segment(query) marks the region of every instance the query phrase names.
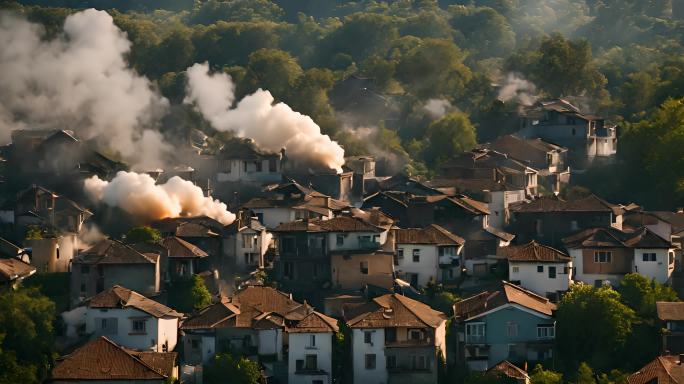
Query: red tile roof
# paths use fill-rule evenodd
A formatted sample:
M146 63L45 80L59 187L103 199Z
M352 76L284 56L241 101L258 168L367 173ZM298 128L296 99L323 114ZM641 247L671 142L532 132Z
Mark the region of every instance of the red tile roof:
M116 285L111 288L100 293L90 299L87 304L89 308L117 308L121 309L126 308L134 308L158 318L167 317L174 317L181 318L183 315L164 305L148 298L132 290Z
M521 262L568 262L572 260L570 256L563 252L551 247L537 243L536 241L532 241L523 245L513 245L506 247L499 247L496 254L504 257L510 261Z
M657 315L658 319L665 321L684 321L684 302L664 302L656 302Z
M23 278L31 275L36 272L36 268L27 263L15 258L11 258L7 259L0 259L0 281L5 282L10 282L20 278Z
M423 244L446 245L462 245L466 242L464 239L452 233L439 225L433 224L425 228L395 229L395 240L397 244Z
M463 321L467 321L489 311L508 304L516 304L544 315L548 316L552 316L557 306L547 299L516 285L504 281L498 289L494 291L486 291L458 302L454 304L454 314L457 319Z
M446 315L433 309L427 305L399 294L387 294L376 298L368 303L345 310L345 319L349 327L354 328L376 328L395 327L399 326L404 327L427 327L436 328L446 321Z
M649 384L653 383L662 384L684 384L684 363L680 363L680 356L659 356L646 365L638 371L627 377L627 384Z
M207 253L198 247L178 237L173 236L165 238L161 241L161 245L169 250L169 257L176 258L201 258L209 256Z

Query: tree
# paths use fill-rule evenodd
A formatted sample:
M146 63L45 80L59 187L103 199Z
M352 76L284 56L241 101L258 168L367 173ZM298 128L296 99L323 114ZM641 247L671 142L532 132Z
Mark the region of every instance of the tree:
M125 238L127 244L132 244L145 242L148 243L155 243L160 242L162 238L161 233L157 230L148 226L142 226L138 227L135 227L128 231Z
M47 375L48 368L54 359L54 342L53 323L55 319L55 304L36 290L38 289L33 288L0 293L0 366L3 370L0 383L40 383ZM15 381L15 377L21 379Z
M614 360L625 344L632 330L636 317L634 311L622 303L619 293L608 286L603 286L599 288L583 284L574 284L564 296L559 304L556 314L557 327L556 336L559 356L568 367L576 366L581 360L586 361L598 369L603 370L614 367ZM591 326L576 326L579 324L591 324Z
M372 55L384 55L392 41L399 37L396 18L386 15L371 13L355 13L344 18L341 26L324 38L321 43L318 55L321 61L329 61L337 53L349 54L353 60L361 61Z
M531 372L530 377L532 384L561 384L563 381L563 374L549 370L545 370L541 365L537 364Z
M459 6L453 6L448 9L452 14L451 25L460 32L457 42L462 46L477 53L476 57L500 57L511 51L515 46L515 34L505 18L494 9L487 7L474 8Z
M433 166L440 162L447 160L452 155L472 149L476 143L476 138L475 129L465 114L460 112L453 112L430 124L427 134L428 144L424 152L424 157L427 162Z
M296 86L303 73L302 69L294 58L289 53L276 49L270 49L262 48L249 55L249 61L247 67L246 81L249 83L253 90L260 88L270 91L275 98L281 101L286 100L290 94L291 90Z
M631 273L626 275L620 282L618 289L624 303L635 311L637 315L645 319L651 319L655 318L656 312L656 301L679 301L676 292L669 286L661 284L654 280L650 280L646 277L637 273Z
M204 382L208 384L223 384L228 381L232 384L259 384L261 375L259 364L244 357L237 358L229 353L222 354L217 354L209 365L206 366L203 376Z
M193 283L192 287L191 292L192 301L194 309L198 310L206 307L211 304L212 300L211 294L207 288L205 284L204 279L199 275L193 275Z
M574 384L596 384L596 381L594 373L590 366L586 363L582 362L579 366L577 373L577 377Z

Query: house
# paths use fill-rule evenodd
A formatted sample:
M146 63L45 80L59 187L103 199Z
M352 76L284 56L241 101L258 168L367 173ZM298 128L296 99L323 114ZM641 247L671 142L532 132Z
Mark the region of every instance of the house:
M440 178L472 179L473 180L488 180L507 183L525 190L526 196L531 198L538 196L538 177L539 171L525 162L516 159L506 154L491 149L483 148L478 148L469 152L465 152L457 155L440 166Z
M372 156L349 156L345 158L345 166L355 173L363 176L363 179L375 178L376 174L375 171L376 167L375 158Z
M642 228L631 232L623 231L610 227L590 228L563 239L566 248L571 256L574 269L573 279L590 284L600 285L609 282L613 285L617 285L626 273L638 273L664 284L670 283L675 261L675 249L671 242L660 237L646 228Z
M226 256L233 259L235 263L237 271L250 272L265 266L265 262L264 257L269 248L271 243L272 235L267 231L266 227L262 225L257 217L247 217L246 212L240 211L236 220L227 227L228 234L224 241L223 249Z
M534 139L539 138L569 148L569 163L579 169L584 169L595 161L609 162L613 160L617 149L617 127L605 121L603 117L582 113L580 109L563 99L557 99L546 101L541 101L526 110L520 118L520 129L517 135L522 138Z
M181 326L185 360L190 364L198 364L207 363L217 353L227 352L240 353L254 360L260 361L266 368L267 373L285 382L289 377L290 383L310 383L320 379L325 383L331 383L332 351L332 337L338 330L335 320L315 311L306 303L302 304L292 300L292 296L269 287L259 286L247 286L231 297L203 309L183 322Z
M287 177L304 185L308 185L312 188L334 199L350 203L357 203L362 201L364 192L363 177L355 177L355 171L346 171L338 173L332 170L330 171L311 173L291 172L287 173Z
M359 291L370 285L389 291L394 287L394 272L393 263L395 251L371 250L362 250L330 250L330 259L332 283L332 288L345 291Z
M501 381L510 383L515 382L521 384L530 384L531 382L530 378L526 371L506 360L505 360L490 368L487 372L487 376L492 377L499 378Z
M460 277L462 266L461 255L465 243L464 239L450 232L438 225L433 224L425 228L398 229L394 231L396 247L395 267L397 275L415 287L425 287L429 282L438 283L446 283L451 282Z
M529 165L538 171L538 183L543 186L549 191L558 192L562 184L568 184L570 177L570 169L567 164L567 157L568 149L539 138L523 138L513 135L506 135L498 138L490 143L485 145L485 147L506 154L512 158Z
M161 240L160 245L168 250L167 276L170 276L170 280L186 280L191 279L193 275L203 271L200 267L200 261L210 255L198 247L176 236L170 236Z
M562 246L562 239L581 230L596 227L613 227L621 230L624 210L621 206L609 203L594 195L590 195L586 197L567 201L556 196L543 197L527 202L520 202L509 206L512 218L509 228L516 236L519 242L526 242L534 240L553 246Z
M90 298L86 304L85 325L86 333L97 337L104 336L126 348L158 352L169 352L175 349L177 342L179 320L183 315L166 306L122 286L116 285Z
M0 289L16 288L24 278L31 276L36 272L36 268L25 262L17 258L2 258L0 261Z
M241 207L246 210L251 211L266 228L272 229L281 224L300 219L311 219L315 218L328 219L343 210L349 208L349 204L332 198L313 189L305 187L293 181L267 189L267 197L253 198Z
M547 297L554 301L558 300L560 295L568 290L572 280L572 258L564 252L536 242L532 241L523 245L513 245L499 249L497 255L508 261L508 280L521 286L541 296Z
M167 218L152 223L153 227L159 230L164 237L173 236L180 238L204 251L209 256L201 258L199 263L200 269L204 271L217 270L223 275L235 272L226 266L226 259L223 248L224 242L228 235L228 230L226 226L214 219L206 216L197 216L195 217L189 217Z
M477 371L486 371L505 359L513 363L544 361L552 358L555 335L555 327L554 312L557 306L545 298L511 283L504 281L495 289L485 291L454 304L454 322L458 336L457 341L458 359L466 364L469 369Z
M351 332L353 378L355 383L436 383L439 365L446 357L446 324L447 316L422 303L398 294L388 294L372 299L369 303L345 308L344 319Z
M663 383L672 384L684 383L684 360L682 355L666 355L657 357L636 372L628 376L626 380L627 384L659 384Z
M159 384L167 383L169 379L178 377L178 369L176 363L177 354L173 352L155 352L130 350L118 345L106 337L102 336L91 341L69 354L58 359L48 381L55 384L68 383L109 383L132 384L142 383Z
M676 355L684 353L684 302L656 302L656 307L657 317L660 323L660 328L663 334L663 353Z
M109 239L103 239L88 249L79 254L74 260L71 276L71 302L73 306L86 299L117 285L125 286L146 296L153 296L158 294L160 290L160 258L159 254L150 253L144 254L118 241Z
M210 177L220 183L226 182L254 184L259 185L269 183L279 182L282 178L282 153L276 153L264 151L258 148L252 139L242 138L234 138L226 142L216 155L201 154L193 165L198 171L198 175Z
M466 272L469 276L474 276L481 277L490 275L490 268L497 263L496 256L502 248L508 247L515 238L515 235L506 232L490 226L473 232L462 234L466 241L464 248L463 264Z

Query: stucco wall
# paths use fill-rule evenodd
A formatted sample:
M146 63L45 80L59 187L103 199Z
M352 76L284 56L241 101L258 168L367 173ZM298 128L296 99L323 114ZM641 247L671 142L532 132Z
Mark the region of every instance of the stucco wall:
M438 262L438 251L436 245L405 244L397 243L397 250L403 249L403 258L399 259L396 268L397 272L408 282L412 282L407 274L418 274L418 286L425 286L432 278L435 282L439 279ZM420 258L418 262L413 262L413 250L419 250L420 254Z
M332 333L291 333L289 336L288 377L288 384L311 384L311 379L308 375L296 374L296 360L304 360L306 363L306 355L317 355L317 369L332 374ZM315 347L310 344L310 336L315 335Z
M93 308L86 311L86 332L94 334L98 336L103 335L120 345L130 348L147 350L162 351L162 345L166 342L168 342L170 352L175 348L177 340L178 319L174 318L166 319L158 319L146 313L133 308L119 309L97 309ZM133 318L145 320L145 332L141 334L134 333L132 328ZM108 331L102 331L101 326L101 319L107 319ZM116 324L113 328L109 328L112 324Z
M514 281L520 281L521 286L538 294L538 295L545 296L549 293L568 290L571 279L571 273L565 274L565 268L572 268L572 262L564 263L546 263L524 262L513 262L509 261L509 280ZM556 278L550 278L549 276L549 267L556 267ZM543 266L543 272L538 272L538 266ZM517 266L518 272L514 272Z
M378 329L352 329L352 347L354 378L354 384L386 384L388 381L388 374L386 368L386 361L384 349L385 337L383 328ZM376 354L376 365L375 369L365 369L365 354ZM368 344L364 343L364 331L372 332L372 344Z

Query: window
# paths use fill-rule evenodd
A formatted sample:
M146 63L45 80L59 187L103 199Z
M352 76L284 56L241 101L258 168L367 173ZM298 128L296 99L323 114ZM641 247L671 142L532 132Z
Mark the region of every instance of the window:
M85 283L81 283L80 287L80 291L81 293L85 293L86 291L86 285Z
M427 369L427 360L426 356L422 355L412 355L411 357L411 361L412 369L417 370L422 370Z
M317 355L313 354L311 355L306 355L306 369L309 370L317 370Z
M304 360L298 359L300 360L296 360L296 371L302 371L304 368Z
M556 267L554 266L549 266L548 269L548 277L552 279L555 279L556 277Z
M272 158L270 159L269 160L268 166L269 168L269 172L277 172L277 163L276 159Z
M373 343L372 342L372 332L368 331L364 332L364 343L369 344Z
M88 274L90 273L89 269L89 265L81 265L81 273L84 274Z
M296 248L295 243L295 239L290 237L283 237L281 240L281 244L282 252L284 253L288 253L295 252Z
M518 333L518 324L514 322L507 322L506 327L507 336L510 337L517 337Z
M388 342L395 342L396 340L396 328L386 328L385 331L385 341Z
M512 273L519 273L519 267L517 266L513 266L512 269Z
M336 245L339 246L343 246L344 244L344 235L342 235L338 234L336 237Z
M402 248L397 248L397 257L400 261L401 260L404 258L404 249Z
M642 256L644 262L653 262L657 261L657 258L656 253L643 253Z
M612 257L612 252L608 251L598 251L594 252L594 262L597 263L611 263Z
M284 277L290 279L294 278L294 264L291 262L285 262L283 266L284 272L283 270Z
M554 325L550 324L541 324L537 326L537 338L540 339L551 339L555 337L555 329Z
M200 348L200 340L196 339L191 339L190 341L190 345L191 349L196 350Z
M579 229L579 226L577 221L576 220L572 220L570 224L571 230L575 231Z
M543 273L544 271L544 266L542 265L538 265L537 268L537 272L539 273Z
M360 264L360 270L361 274L366 274L366 276L369 272L369 268L368 261L361 261Z
M242 240L242 248L252 248L253 246L256 242L256 236L253 234L242 234L241 238Z
M131 333L141 334L145 334L146 332L146 321L144 320L132 320Z
M319 277L318 276L318 272L319 266L318 264L313 264L312 268L313 268L312 276L315 278Z
M417 262L416 263L420 262L420 249L413 249L412 254L412 258L413 262Z
M316 345L316 335L310 335L309 338L309 343L308 347L315 347Z
M397 366L396 360L396 356L393 356L389 355L387 356L386 357L386 368L389 369L395 369Z
M669 252L669 264L674 264L675 260L675 256L674 252Z
M375 369L376 367L376 355L374 354L366 354L365 357L365 368L368 369Z
M485 328L485 323L470 323L466 325L466 342L473 343L483 343L485 340L486 329Z
M254 253L245 253L244 256L245 264L248 265L255 265L256 263L256 254Z
M423 338L423 332L420 330L410 330L409 333L409 339L415 341L424 339Z
M312 384L324 384L324 381L322 380L312 380Z
M257 161L255 162L256 168L256 172L262 172L263 168L263 164L262 161Z

